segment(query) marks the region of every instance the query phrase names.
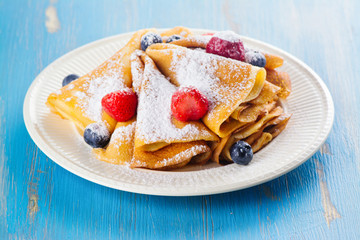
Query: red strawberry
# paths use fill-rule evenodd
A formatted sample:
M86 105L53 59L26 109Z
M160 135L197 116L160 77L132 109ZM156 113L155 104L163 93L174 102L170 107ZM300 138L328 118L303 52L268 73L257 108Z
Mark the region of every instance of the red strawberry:
M130 89L124 89L126 90L121 90L114 92L108 94L103 97L101 102L104 110L107 113L112 117L119 122L124 122L131 119L134 115L135 115L138 101L137 99L137 95Z
M242 61L245 61L245 51L244 46L241 40L239 39L235 40L237 41L232 41L226 40L215 36L211 38L206 47L206 52L218 55L225 57L234 59Z
M205 96L200 93L196 88L192 87L183 87L178 90L173 94L171 103L171 107L172 113L176 119L180 121L184 121L199 120L205 115L208 110L208 101Z

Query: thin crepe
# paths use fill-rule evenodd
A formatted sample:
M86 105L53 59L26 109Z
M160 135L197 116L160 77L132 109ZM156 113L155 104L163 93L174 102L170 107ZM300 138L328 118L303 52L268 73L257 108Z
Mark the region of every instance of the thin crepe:
M85 75L65 86L55 93L50 94L47 100L47 105L50 107L51 111L61 116L74 122L81 134L88 124L101 121L105 122L110 132L113 132L116 125L116 121L102 110L101 103L102 97L108 93L126 88L131 87L132 83L130 60L130 56L135 50L140 49L140 42L143 35L150 31L155 31L152 29L147 29L136 32L127 44L120 50L102 64L89 73Z
M202 119L206 126L219 136L224 137L228 135L241 125L237 120L230 118L231 115L241 103L255 99L259 94L263 87L266 75L265 69L256 67L246 63L202 52L189 49L171 44L154 44L145 51L154 61L159 69L166 77L170 78L171 82L178 86L187 86L191 85L197 87L208 99L210 103L210 107L208 112Z
M140 50L133 54L132 61L134 66L133 71L140 71L132 75L140 78L141 84L139 88L139 100L134 143L134 156L131 165L133 167L142 167L154 169L165 169L183 166L192 160L203 163L209 159L212 152L205 141L217 141L218 137L204 126L201 122L197 121L191 122L182 122L178 121L172 117L170 107L172 94L177 90L176 86L170 83L160 72L152 60Z

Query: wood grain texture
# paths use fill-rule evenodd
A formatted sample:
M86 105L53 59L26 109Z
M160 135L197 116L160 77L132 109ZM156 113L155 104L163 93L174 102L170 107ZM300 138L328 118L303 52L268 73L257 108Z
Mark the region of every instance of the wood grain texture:
M360 57L360 22L358 18L359 1L324 0L318 1L238 1L234 0L214 1L167 1L163 0L149 1L107 1L103 3L83 0L35 1L0 1L0 239L225 239L360 239L360 121ZM159 197L128 193L103 187L80 178L58 166L44 155L31 140L25 128L22 113L23 100L28 87L39 72L58 57L84 44L104 37L148 27L170 27L178 25L219 30L231 29L242 34L270 43L287 51L301 59L317 72L329 88L334 100L336 115L333 129L324 146L308 161L288 174L265 184L240 191L210 196L194 197ZM55 30L49 26L49 21L55 21Z

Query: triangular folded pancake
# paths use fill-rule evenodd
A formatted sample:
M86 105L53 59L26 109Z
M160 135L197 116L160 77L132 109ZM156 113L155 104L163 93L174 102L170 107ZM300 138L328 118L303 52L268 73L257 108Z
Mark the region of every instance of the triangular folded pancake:
M109 59L92 71L69 84L58 91L49 95L47 100L47 104L53 112L58 114L62 117L73 121L82 134L87 125L94 122L102 121L106 123L111 133L115 129L116 121L103 111L101 105L101 100L103 96L111 92L126 88L132 85L131 75L130 56L135 50L140 49L140 45L141 37L146 33L153 30L149 29L137 31L127 44L122 49L117 52Z
M206 49L207 44L213 36L211 35L192 35L185 38L171 42L171 44L172 44L189 48L199 48ZM265 68L268 70L272 70L276 68L281 67L283 64L284 60L282 57L265 52L262 51L262 54L265 56L266 62Z
M188 163L194 157L200 154L209 159L211 152L210 148L207 146L206 141L217 141L218 137L204 126L200 121L184 122L178 121L171 116L171 98L173 94L177 89L175 85L171 84L160 72L152 60L147 55L140 51L134 53L135 57L131 60L137 63L132 66L138 65L133 70L139 69L139 74L132 75L140 77L143 72L142 83L140 88L135 135L135 142L134 157L131 167L164 168L178 167Z
M181 122L172 117L171 112L171 98L177 89L177 87L168 81L157 68L152 60L145 54L141 54L141 59L144 64L143 78L139 96L139 101L137 113L137 122L135 138L135 148L141 148L147 151L155 151L164 146L173 143L197 141L198 140L213 141L217 141L218 137L210 131L199 121Z
M106 149L95 149L93 150L97 158L103 161L108 162L114 164L130 164L133 157L134 145L134 140L136 121L136 117L126 122L118 122L112 135L109 143ZM139 94L143 77L144 65L139 57L135 53L131 60L132 87L135 92ZM163 37L170 36L175 34L180 35L185 37L191 34L190 30L186 28L182 27L175 27L175 28L162 32L161 35ZM194 159L191 160L194 162Z
M112 135L108 145L106 149L95 149L93 150L97 158L103 161L108 162L114 164L128 164L130 165L133 158L134 146L134 140L136 121L136 117L133 117L132 119L126 122L118 122ZM144 74L144 65L141 60L136 53L137 51L142 54L142 51L136 50L131 56L131 65L132 83L133 89L137 95L139 95Z
M230 150L231 146L236 142L240 140L243 140L249 143L252 147L254 153L259 150L263 147L279 134L285 127L287 123L291 116L290 114L286 114L280 106L278 106L273 108L270 112L262 117L256 121L242 128L237 130L229 136L222 138L220 142L216 146L213 155L212 159L219 163L221 159L228 161L231 161Z
M264 85L258 97L248 102L242 104L232 113L231 117L241 122L248 123L253 122L262 114L267 114L275 105L278 98L277 94L280 92L280 88L269 82L265 81Z
M106 162L114 164L119 164L123 165L126 164L130 164L133 156L134 144L134 138L135 128L136 122L134 118L126 122L118 122L112 135L109 143L106 149L98 148L94 149L95 156L99 159Z
M266 74L265 69L256 67L246 63L215 55L189 49L171 44L154 44L145 51L154 61L159 69L165 76L170 78L172 83L178 86L194 86L208 98L210 105L208 113L204 116L203 121L207 127L208 127L220 137L225 137L242 125L238 121L230 117L231 115L241 103L255 99L259 94L264 84Z
M273 139L279 135L285 128L291 116L291 114L283 113L281 115L267 122L258 132L251 135L244 140L249 143L252 147L254 153L258 151L266 145Z

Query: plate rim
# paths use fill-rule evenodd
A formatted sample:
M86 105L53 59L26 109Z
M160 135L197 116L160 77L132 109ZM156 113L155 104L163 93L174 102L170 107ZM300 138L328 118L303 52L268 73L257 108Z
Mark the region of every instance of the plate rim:
M295 62L309 72L319 85L325 97L324 101L327 105L327 114L324 123L324 127L319 135L314 138L314 148L299 161L293 161L294 164L288 164L283 166L280 171L270 176L251 183L244 186L237 186L236 183L227 184L220 188L218 186L205 188L200 190L190 191L170 191L163 187L157 188L151 188L151 191L147 191L147 187L142 185L117 182L111 179L98 175L79 166L74 162L69 161L64 157L58 154L44 140L36 129L36 124L31 121L30 104L31 96L33 91L39 82L41 75L50 70L56 65L64 59L71 55L76 54L87 48L96 46L97 44L106 42L132 34L136 31L133 31L106 37L86 44L72 50L53 61L39 73L33 81L28 89L24 99L23 110L23 116L26 128L30 136L39 149L54 162L68 171L80 177L97 184L119 190L140 194L166 196L194 196L218 194L228 192L249 188L272 180L281 176L293 170L308 160L311 156L315 154L324 143L330 134L334 121L335 111L332 97L326 85L317 73L301 60L289 53L277 47L262 41L245 36L240 35L242 39L258 44L279 52L283 55ZM215 30L190 28L195 32L218 32ZM160 31L167 29L157 29Z

